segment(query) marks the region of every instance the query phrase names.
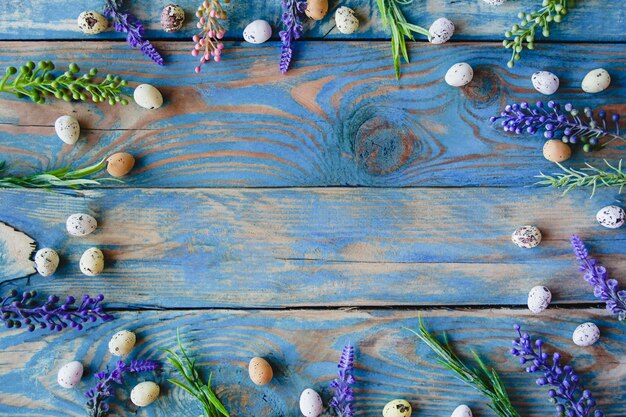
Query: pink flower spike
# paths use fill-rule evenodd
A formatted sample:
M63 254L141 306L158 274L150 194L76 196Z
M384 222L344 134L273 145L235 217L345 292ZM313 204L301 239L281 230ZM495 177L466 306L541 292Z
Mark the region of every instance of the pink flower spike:
M197 24L197 28L200 29L202 29L203 25L198 22Z
M191 54L192 56L197 57L199 54L198 50L194 49L195 50L192 50Z
M216 62L220 62L221 61L221 57L220 55L216 55L215 54L214 59Z
M217 56L221 55L221 53L222 51L218 48L213 51L213 55Z
M204 39L200 39L199 42L199 44L203 46L205 45L205 41Z
M213 18L217 15L216 14L215 10L211 10L210 13L210 17Z
M206 18L204 17L203 16L200 20L200 24L204 25L206 22Z
M207 53L208 54L204 55L203 60L206 61L210 61L211 57L211 54Z
M202 16L202 15L201 11L197 11L196 13L196 17L199 18L203 17Z
M212 30L211 29L208 33L208 37L212 37L211 38L215 37L215 32Z
M224 45L224 44L220 42L217 47L218 47L219 50L223 50L225 46Z
M201 67L199 66L198 65L195 69L196 74L199 74L201 70Z
M200 39L198 35L194 35L192 38L193 41L197 43L201 40Z
M218 39L222 39L224 35L224 32L222 31L218 31L220 32L217 32L215 37Z
M199 44L196 44L194 48L197 50L199 50L203 47L198 43Z

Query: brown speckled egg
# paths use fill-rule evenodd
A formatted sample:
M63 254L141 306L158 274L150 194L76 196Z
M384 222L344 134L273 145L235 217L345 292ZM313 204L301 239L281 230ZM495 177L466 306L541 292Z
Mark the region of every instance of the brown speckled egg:
M264 359L259 357L255 357L250 360L248 371L251 379L256 385L266 385L272 380L273 376L273 371L271 365Z
M136 335L132 332L127 330L123 330L113 335L108 345L109 350L112 355L117 356L125 356L129 354L135 346L136 342Z
M130 154L121 152L111 155L107 160L107 170L110 175L117 178L122 177L129 173L132 169L135 163L134 157Z
M307 9L306 7L305 13L308 17L314 20L322 20L328 12L328 0L308 0L307 5Z
M570 158L572 154L571 148L565 143L560 140L552 139L545 142L543 149L543 154L545 158L549 161L553 162L558 163L562 162Z
M159 395L160 391L160 387L155 383L151 381L142 382L135 386L131 392L131 401L137 406L141 407L145 407L149 405L155 401Z

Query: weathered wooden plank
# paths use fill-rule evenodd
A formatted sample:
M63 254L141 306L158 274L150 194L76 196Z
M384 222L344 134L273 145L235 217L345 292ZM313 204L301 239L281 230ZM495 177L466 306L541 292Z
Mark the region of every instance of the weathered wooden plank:
M94 373L113 363L106 346L111 335L122 328L136 331L139 340L132 357L164 361L164 354L158 348L175 346L175 328L180 328L191 353L203 369L213 370L213 387L234 416L293 416L298 414L297 399L304 388L311 387L322 391L325 403L330 397L328 385L336 370L336 362L343 344L350 341L356 345L356 404L359 416L379 416L386 402L395 398L405 398L413 404L416 414L427 417L449 415L460 402L470 405L477 415L492 415L481 398L469 388L456 381L447 370L433 364L434 355L402 326L417 328L419 311L304 311L282 312L256 311L212 311L120 313L115 321L93 327L82 333L28 334L22 331L3 331L0 335L3 354L0 364L0 416L31 417L84 416L82 392L91 385ZM578 371L584 384L591 390L608 417L626 414L626 392L623 387L626 364L623 354L626 342L622 324L594 310L548 310L540 318L515 310L420 312L433 332L448 331L459 353L466 356L474 349L500 370L521 415L530 417L552 415L554 410L547 400L546 389L536 386L534 377L525 373L516 359L507 353L514 336L513 323L519 322L531 334L545 338L548 351L560 350ZM162 395L156 403L137 413L142 416L199 415L196 404L184 393L165 382L173 370L167 367L156 379L162 388ZM246 368L248 360L256 354L267 357L275 369L276 379L268 386L256 388L248 378ZM88 373L76 390L64 390L56 385L56 373L59 367L70 360L82 360ZM579 323L592 320L602 328L603 337L595 347L578 349L571 340L572 331ZM129 387L117 390L116 415L126 415ZM140 379L154 379L151 374Z
M104 293L115 306L198 307L251 307L389 305L524 305L530 288L544 283L555 290L555 303L595 302L592 291L580 276L568 242L569 234L578 233L584 237L618 280L625 269L626 242L621 232L602 228L595 222L595 211L612 200L607 192L590 201L581 193L562 198L555 191L532 189L217 189L129 189L83 191L74 196L42 191L0 191L0 220L32 236L41 245L57 249L63 261L55 279L34 276L27 287L26 278L1 285L2 292L12 287L37 289L43 293ZM102 275L91 279L80 274L77 260L89 246L99 246L104 252L108 266ZM544 243L533 251L519 249L509 241L512 231L521 224L535 224L544 231ZM65 230L66 217L75 212L91 213L101 224L96 233L84 238L69 237Z
M0 6L0 39L88 39L76 27L76 18L82 10L101 10L103 2L99 0L85 0L79 4L66 0L4 0ZM530 11L539 4L531 3L510 2L500 7L492 7L481 1L468 0L458 1L422 0L403 8L410 22L427 27L437 18L446 16L457 24L456 39L479 39L500 40L505 31L518 22L517 13L521 11ZM587 0L576 5L571 11L564 24L555 26L551 40L626 41L626 36L622 30L626 12L619 2L603 2L599 0ZM339 2L330 1L329 17L320 23L308 23L304 37L315 38L355 38L372 39L389 38L388 32L383 28L375 0L348 0ZM257 0L253 1L233 1L226 9L230 11L229 36L241 39L243 28L253 19L265 19L271 23L277 36L280 25L281 8L279 0ZM160 27L160 13L164 3L147 0L138 0L128 3L135 14L145 22L149 37L187 39L196 31L193 13L200 2L199 0L180 0L176 2L186 9L188 22L183 31L167 35ZM336 8L344 5L354 8L362 22L360 31L350 36L342 35L334 28L333 12ZM611 17L611 24L603 25L603 31L597 31L597 23L605 21L607 15ZM118 34L105 33L98 38L124 38Z
M532 87L529 76L537 69L549 69L561 76L562 90L552 98L586 106L603 106L609 110L626 114L626 50L620 45L552 45L528 55L526 62L512 70L505 67L506 55L496 44L460 44L437 47L422 45L412 48L413 64L404 66L402 81L395 81L387 43L311 43L303 43L294 71L283 77L277 70L278 47L276 43L261 47L229 43L230 56L201 76L191 76L192 59L183 44L162 44L171 64L163 69L147 64L141 56L130 54L124 45L107 43L4 43L0 45L0 67L19 64L24 49L29 50L29 59L54 59L64 68L69 60L121 74L133 82L152 82L161 88L168 102L160 111L146 111L134 106L130 108L51 102L43 106L5 96L0 97L0 157L17 162L24 173L30 165L42 169L71 164L88 164L121 149L134 153L139 159L134 175L128 178L128 185L178 187L375 185L380 186L521 186L531 184L539 170L549 171L555 169L541 157L541 137L510 137L486 122L508 102L543 98ZM74 113L81 122L86 136L74 147L66 146L54 136L53 122L60 114ZM614 76L610 90L596 95L581 95L579 84L588 69L602 65ZM466 89L450 88L442 79L446 69L456 61L469 61L475 68L475 81ZM590 162L620 159L625 148L617 145L594 155ZM572 161L580 163L589 157L581 152Z

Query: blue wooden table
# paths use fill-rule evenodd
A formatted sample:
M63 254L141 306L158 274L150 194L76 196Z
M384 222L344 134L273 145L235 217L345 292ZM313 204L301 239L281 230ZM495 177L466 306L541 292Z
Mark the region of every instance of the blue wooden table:
M0 5L0 68L46 59L64 68L71 62L124 76L134 86L147 81L161 89L167 103L157 112L128 107L50 101L40 106L8 96L0 96L0 159L12 163L14 173L90 164L121 150L137 156L137 166L124 183L71 193L30 190L0 190L0 220L29 235L42 247L56 248L62 263L53 279L29 274L33 271L0 271L0 291L34 289L43 294L104 294L116 320L77 331L27 333L19 329L0 332L0 416L27 417L85 416L82 393L93 383L93 374L114 363L106 347L111 335L122 328L135 331L139 339L134 356L166 362L161 347L174 347L177 327L204 370L212 369L215 390L234 416L298 416L298 395L307 386L319 390L327 400L339 353L346 341L357 345L356 404L359 416L378 416L389 399L406 398L420 417L448 416L459 403L468 403L478 417L492 415L479 395L455 380L403 326L415 328L420 314L434 332L447 331L461 354L477 351L500 371L522 416L529 417L553 415L546 394L507 352L516 321L564 353L581 374L608 416L626 416L626 336L624 328L599 305L578 271L567 240L573 232L582 236L614 276L626 284L626 243L623 232L600 228L594 218L598 208L621 200L617 192L601 191L592 200L584 190L561 197L558 191L533 187L535 174L557 170L541 156L540 137L512 137L493 128L487 120L509 102L540 100L529 79L533 72L546 69L560 75L561 87L554 99L626 113L626 9L621 1L582 0L556 29L513 69L507 68L508 51L500 47L501 34L517 21L516 13L536 7L540 0L512 0L496 8L478 0L418 0L405 10L411 21L426 26L442 15L458 25L453 41L440 47L423 42L410 44L411 63L402 66L402 80L395 80L387 33L382 27L375 0L340 2L357 10L363 28L352 36L339 35L331 18L308 28L298 44L294 68L285 77L278 72L279 41L254 46L241 41L241 31L252 19L267 19L278 31L281 7L278 0L232 1L225 58L196 76L190 50L195 21L176 34L164 34L157 23L164 1L140 0L129 2L168 63L163 69L151 63L112 32L89 38L76 31L75 18L82 10L101 10L101 0L3 0ZM165 381L173 372L168 366L157 377L163 393L155 404L137 411L130 403L128 389L118 389L115 416L195 417L201 413L191 398ZM92 213L101 226L87 238L72 238L63 230L66 217L74 212ZM84 136L71 148L56 138L53 121L66 113L78 117ZM275 368L275 382L259 389L247 376L247 363L252 356L266 356ZM532 251L519 249L510 242L511 231L523 224L535 224L544 232L544 243ZM76 390L62 390L55 381L58 367L76 358L85 365L86 375ZM90 246L101 247L107 261L103 275L88 278L78 271L79 255ZM608 91L594 95L581 93L580 82L589 69L605 67L614 79ZM535 317L524 307L529 289L544 284L554 290L553 306ZM475 68L474 82L462 89L450 88L442 79L449 66L463 60ZM590 320L601 326L603 337L591 348L576 347L570 339L575 326ZM596 154L575 153L570 166L620 159L626 148L617 144ZM197 7L195 0L179 0L189 12ZM340 4L331 0L331 13Z

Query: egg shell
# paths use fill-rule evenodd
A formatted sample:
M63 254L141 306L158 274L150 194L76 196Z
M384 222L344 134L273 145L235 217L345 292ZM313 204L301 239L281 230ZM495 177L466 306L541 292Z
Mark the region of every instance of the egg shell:
M599 340L600 336L600 330L594 323L588 322L589 323L584 323L578 326L573 333L572 339L577 346L586 347L590 346L594 344Z
M540 231L537 227L529 225L518 227L513 233L511 239L518 247L528 249L533 248L539 245L542 239L542 235Z
M104 31L108 28L109 24L107 19L101 14L95 11L85 11L80 14L77 19L77 24L79 29L85 34L91 35L98 34Z
M309 417L318 417L322 413L323 409L323 405L322 400L319 394L315 391L313 389L307 388L301 394L299 403L301 412L304 416Z
M117 178L122 177L129 173L132 169L134 167L135 161L134 157L127 153L122 152L111 155L107 160L107 172L112 176Z
M126 330L122 330L113 335L109 342L108 347L110 353L115 356L125 356L129 354L135 346L136 342L136 336L133 332Z
M351 34L355 32L359 27L360 23L353 10L350 8L343 6L337 9L334 16L337 28L341 34Z
M409 402L405 400L400 399L396 399L391 401L386 404L383 410L383 417L410 417L412 413L412 408Z
M159 90L153 86L148 84L140 84L134 91L134 99L137 104L142 107L146 109L152 110L157 109L161 107L163 103L163 97Z
M270 25L267 21L263 20L255 20L247 25L244 30L243 35L244 40L250 43L255 44L261 44L265 42L271 38L272 34L272 29Z
M429 29L429 41L433 44L442 44L447 42L453 35L455 30L455 26L453 22L446 18L442 17L433 22Z
M535 89L539 92L545 95L549 95L553 94L558 90L560 83L559 78L554 74L550 72L546 71L538 71L533 74L531 78L532 83Z
M66 228L69 234L73 236L85 236L90 234L97 229L97 222L95 218L87 214L81 213L76 213L69 216L66 221Z
M456 63L448 70L445 76L445 82L451 86L457 87L461 87L466 85L470 83L473 78L473 69L469 64L465 63Z
M104 267L104 258L103 254L99 248L93 247L86 250L81 257L79 263L80 269L82 273L88 276L94 276L98 275L103 271Z
M468 406L463 404L464 405L459 405L453 412L450 417L473 417L472 411L471 410Z
M570 158L572 154L572 151L569 145L560 140L554 139L545 142L543 149L543 157L549 161L557 163L562 162Z
M55 122L55 131L58 137L65 143L71 145L75 144L78 140L80 135L80 127L79 123L77 119L69 115L65 115L58 118Z
M486 3L490 5L493 5L498 6L503 4L506 0L482 0Z
M328 11L328 0L308 0L306 9L305 14L310 18L314 20L320 20L324 18Z
M248 369L251 380L257 385L266 385L272 380L273 376L273 370L270 364L264 359L260 357L253 357L249 363Z
M185 13L184 9L180 6L173 4L169 4L163 8L160 19L161 25L164 31L168 33L172 33L178 31L183 27L185 19Z
M80 362L76 361L72 361L64 365L59 369L57 377L57 381L60 386L64 388L74 388L80 381L83 375L84 370L83 366Z
M611 229L616 229L620 227L624 224L626 219L626 215L625 211L620 207L612 205L604 207L597 212L596 217L598 223L604 227Z
M59 257L56 251L50 248L42 248L36 252L34 261L37 272L41 275L45 277L52 275L56 270L58 266L59 262Z
M611 82L611 78L607 70L602 68L598 68L591 71L585 76L581 84L581 88L588 93L597 93L603 91L608 88Z
M543 286L534 286L530 291L528 295L528 299L527 304L530 311L535 314L539 314L547 309L552 299L552 295L550 291L547 287Z
M130 396L132 403L139 407L145 407L151 404L158 398L160 391L159 385L151 381L146 381L138 384L132 389Z

